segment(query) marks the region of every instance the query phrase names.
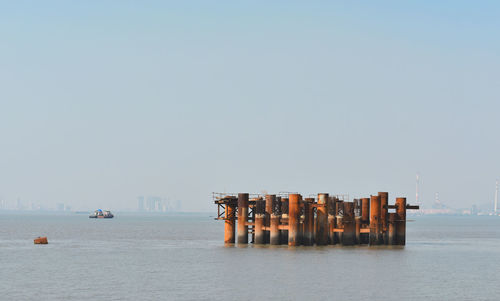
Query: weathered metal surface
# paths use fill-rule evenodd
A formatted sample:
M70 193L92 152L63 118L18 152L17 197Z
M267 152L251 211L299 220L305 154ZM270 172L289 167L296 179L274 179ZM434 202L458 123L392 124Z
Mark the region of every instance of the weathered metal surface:
M397 219L396 224L396 244L399 245L405 245L406 241L406 237L405 239L406 233L406 198L405 198L399 197L401 198L396 198L396 204L395 202L396 208Z
M334 233L334 238L336 243L340 243L342 242L343 228L344 205L343 201L337 199L335 205L336 203L336 214L335 221L336 221ZM342 229L342 231L337 231L338 229Z
M248 217L248 208L249 194L247 193L239 193L238 196L238 214L237 237L237 242L240 244L247 244L248 242L248 227L246 224Z
M313 245L314 241L313 239L314 225L314 207L313 209L314 198L306 198L304 201L304 218L303 239L303 244L307 246Z
M282 192L280 196L253 194L251 200L248 193L240 193L237 198L232 194L214 193L214 202L217 206L217 219L225 220L224 233L224 243L237 243L248 244L248 234L252 233L252 242L258 244L265 244L269 243L275 245L286 243L290 246L336 243L340 243L344 245L363 244L369 243L370 245L389 244L406 245L406 209L419 209L419 206L413 206L406 203L406 198L397 198L394 205L388 205L388 192L380 192L371 198L355 199L351 202L340 200L336 197L323 193L318 194L317 202L312 198L306 198L303 202L301 194L290 193L287 199ZM389 213L388 209L395 209L396 213Z
M361 218L360 216L356 216L355 219L355 230L356 244L361 244Z
M328 208L327 206L328 214L328 243L331 244L336 244L335 237L335 232L334 232L336 221L336 204L335 206L336 198L332 196L328 198Z
M34 244L48 244L48 242L47 237L39 237L34 239Z
M361 219L363 224L369 224L370 204L370 198L362 198L361 201L362 205L361 206L361 213L362 219Z
M289 199L286 197L282 197L281 208L281 214L282 212L281 219L281 224L289 225L288 224L289 202ZM286 229L282 229L280 232L280 243L283 244L288 244L288 227L287 225Z
M256 200L255 209L255 239L254 243L257 244L264 244L266 243L265 238L265 229L264 231L265 223L265 201L261 199L262 200Z
M370 245L378 245L380 242L379 236L380 232L380 198L377 194L377 196L371 196L370 203L370 238L369 236L370 241Z
M388 244L388 223L387 225L388 219L388 192L379 192L378 195L380 199L380 213L381 231L379 234L379 244Z
M288 213L289 211L288 218L288 246L296 246L300 245L299 236L299 226L301 195L299 194L289 194Z
M270 244L273 245L279 245L280 243L280 232L279 228L281 212L281 198L274 197L272 201L271 215L270 226Z
M347 246L354 245L355 243L355 236L356 238L355 231L354 208L354 204L351 202L344 202L344 212L343 223L344 229L342 237L342 244Z
M265 225L266 227L270 227L271 218L273 202L275 202L276 199L276 195L266 195L265 198ZM270 243L270 231L265 230L265 241L266 243Z
M233 203L229 204L227 204L225 208L225 223L224 238L224 242L227 243L235 243L235 234L236 218L235 213L236 215L236 205Z
M328 193L319 193L318 196L317 206L316 229L316 236L315 240L317 245L324 245L328 244L328 236L329 232L328 225Z
M397 217L397 213L389 213L388 218L388 243L389 245L393 245L396 244L396 224L395 224Z

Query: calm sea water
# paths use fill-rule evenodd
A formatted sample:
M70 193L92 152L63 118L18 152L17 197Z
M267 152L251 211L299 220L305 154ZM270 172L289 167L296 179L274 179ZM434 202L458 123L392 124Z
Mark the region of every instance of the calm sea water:
M214 220L208 215L148 215L116 214L116 218L109 220L90 219L85 215L70 214L64 215L0 214L0 300L251 300L469 300L500 300L500 217L414 217L415 221L407 224L407 246L403 248L373 247L300 247L293 249L286 247L225 247L223 243L223 222ZM32 239L40 235L48 235L49 245L34 245Z

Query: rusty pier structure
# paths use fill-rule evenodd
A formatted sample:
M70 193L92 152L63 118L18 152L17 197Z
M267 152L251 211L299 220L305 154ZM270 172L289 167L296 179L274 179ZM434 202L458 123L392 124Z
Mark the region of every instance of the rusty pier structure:
M295 193L264 194L234 193L213 193L213 200L218 209L217 220L225 220L224 242L228 244L236 243L242 245L253 243L257 245L271 244L269 245L308 246L341 245L345 246L362 245L406 245L406 211L420 208L408 204L405 197L396 198L394 204L390 205L388 192L380 192L367 198L360 198L350 201L347 195L332 195L328 193L322 193L304 198L301 194Z

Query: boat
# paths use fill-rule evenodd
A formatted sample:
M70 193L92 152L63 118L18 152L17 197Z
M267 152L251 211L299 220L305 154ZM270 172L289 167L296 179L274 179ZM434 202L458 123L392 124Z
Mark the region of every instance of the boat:
M97 209L99 210L95 210L95 212L88 217L90 218L113 218L114 216L109 210L105 210Z

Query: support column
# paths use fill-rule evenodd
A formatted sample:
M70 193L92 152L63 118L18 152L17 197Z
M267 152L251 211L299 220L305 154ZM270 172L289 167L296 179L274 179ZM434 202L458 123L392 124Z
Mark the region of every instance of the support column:
M265 232L263 227L265 226L265 201L261 199L256 200L254 211L255 209L255 244L265 244Z
M339 229L343 229L343 225L344 207L344 201L337 200L336 205L336 218L335 216L336 223L335 228ZM343 232L335 232L335 239L337 243L341 243L343 239Z
M248 217L248 204L249 194L247 193L239 193L238 196L238 213L237 236L237 240L238 244L247 244L248 242L248 227L246 224Z
M299 235L299 229L300 209L301 195L299 194L289 194L289 201L288 208L289 212L288 223L288 246L299 246L300 242L298 237Z
M328 231L329 233L328 224L328 193L318 194L318 203L317 212L316 225L317 223L316 230L316 245L326 245L328 242Z
M361 226L361 218L360 216L356 216L355 219L355 230L356 244L361 244L361 232L360 234Z
M309 246L313 245L313 241L314 221L314 213L312 205L314 202L314 198L306 198L304 204L304 221L303 240L303 244L307 246Z
M354 245L355 241L355 234L354 207L352 202L344 202L344 215L343 220L344 230L342 238L342 244L347 246Z
M281 212L281 199L279 198L274 197L272 204L272 209L270 225L270 244L273 245L279 245L280 243L280 232L279 228Z
M370 205L370 235L369 237L370 241L370 245L375 245L379 244L380 222L380 200L379 196L371 196Z
M370 222L369 218L370 214L370 198L362 198L361 201L361 221L362 227L364 226L368 226ZM370 243L369 242L369 233L362 233L361 236L361 243L366 244Z
M288 225L289 202L289 198L282 198L281 207L281 214L282 212L281 219L281 223L285 225ZM288 244L288 230L281 230L280 233L280 243L285 245Z
M395 241L396 235L396 227L395 223L397 218L397 214L395 213L389 213L388 216L388 244L391 245L395 245L396 243L396 239Z
M265 225L266 227L270 227L271 217L272 211L272 207L274 200L275 202L276 196L274 195L266 195L265 198ZM270 232L269 230L265 230L265 241L266 243L270 243Z
M406 198L397 198L396 201L396 212L397 216L396 227L396 244L401 245L405 245L406 239L405 241L406 231Z
M235 242L235 230L236 218L235 214L236 204L234 203L227 203L225 207L225 221L224 242L234 244Z
M328 210L328 234L329 244L336 244L335 237L335 232L334 232L336 221L335 223L335 219L336 211L335 213L336 207L335 203L337 198L333 197L329 197Z
M388 197L388 192L380 192L378 193L380 200L380 207L381 205L380 212L381 232L380 231L379 242L381 244L388 244Z

